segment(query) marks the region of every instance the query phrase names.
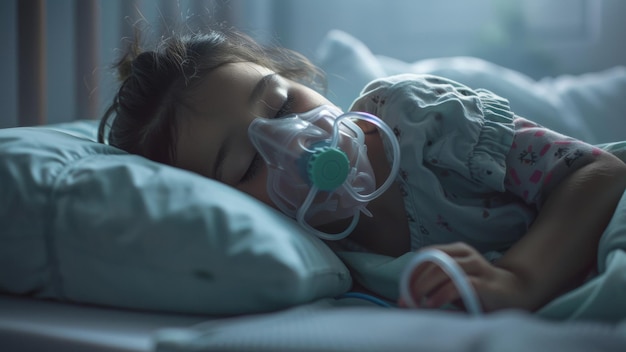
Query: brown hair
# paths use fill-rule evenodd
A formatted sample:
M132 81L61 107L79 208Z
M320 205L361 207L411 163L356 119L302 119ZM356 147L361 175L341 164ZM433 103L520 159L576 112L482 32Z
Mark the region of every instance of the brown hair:
M98 142L106 143L131 153L140 155L155 161L171 165L175 163L175 151L177 131L176 111L178 107L185 104L186 98L197 84L211 71L224 64L238 62L252 62L268 68L285 77L316 88L322 88L324 84L323 74L311 62L301 55L284 48L261 46L249 37L232 29L209 29L204 31L162 39L153 50L141 50L137 38L129 49L114 66L117 70L121 84L110 106L105 113L100 123L98 133Z

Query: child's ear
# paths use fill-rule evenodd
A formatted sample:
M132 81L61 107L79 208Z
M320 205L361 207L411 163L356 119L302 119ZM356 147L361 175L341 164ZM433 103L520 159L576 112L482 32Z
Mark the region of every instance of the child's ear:
M355 123L363 130L364 134L368 134L375 133L378 131L375 125L369 122L362 120L357 120Z

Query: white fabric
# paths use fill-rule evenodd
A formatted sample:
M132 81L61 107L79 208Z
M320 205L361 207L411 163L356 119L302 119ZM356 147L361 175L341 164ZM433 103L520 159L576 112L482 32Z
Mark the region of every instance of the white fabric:
M44 351L57 352L81 351L88 352L126 352L153 351L152 334L159 329L177 327L184 328L207 320L205 316L195 315L160 314L127 310L121 310L85 305L71 304L28 298L0 295L0 352L40 352Z
M374 79L397 74L410 73L438 75L457 81L470 87L487 89L509 100L512 109L516 114L530 119L550 129L592 144L626 140L626 100L623 95L626 90L626 66L615 67L603 71L579 75L548 77L537 81L521 73L477 58L463 57L437 58L412 62L406 62L390 57L375 55L361 41L342 31L332 30L324 39L317 49L315 57L315 63L326 72L328 77L328 97L344 109L348 108L365 85Z
M186 329L173 329L161 330L155 337L157 352L210 351L288 351L292 352L305 351L344 351L377 352L381 351L478 352L566 351L571 352L603 351L608 352L621 352L626 344L626 328L616 329L610 325L577 323L559 324L538 319L528 314L511 311L497 313L484 318L473 318L463 314L434 311L395 309L376 307L337 307L338 303L326 300L273 314L238 318L216 322L210 322Z

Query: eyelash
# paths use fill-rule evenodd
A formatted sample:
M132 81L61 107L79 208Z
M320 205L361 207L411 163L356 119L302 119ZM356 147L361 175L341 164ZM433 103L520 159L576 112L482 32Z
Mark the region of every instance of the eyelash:
M240 183L244 183L250 180L255 177L263 164L263 161L259 153L257 152L254 157L245 173L242 177L240 181Z
M286 99L282 106L281 107L277 112L274 117L275 118L280 118L288 114L291 110L293 105L294 99L293 95L289 94L288 94Z

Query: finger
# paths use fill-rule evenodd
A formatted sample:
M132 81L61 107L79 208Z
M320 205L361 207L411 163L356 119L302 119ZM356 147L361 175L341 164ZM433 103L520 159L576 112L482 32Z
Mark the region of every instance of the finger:
M424 304L429 308L438 308L447 304L452 304L457 301L461 298L459 293L454 283L450 280L446 282L430 294Z
M408 281L409 290L412 300L418 304L429 296L436 290L446 283L450 281L448 272L435 263L427 261L416 266L412 271ZM452 259L459 265L464 272L478 275L484 271L484 267L481 261L482 256L478 252L468 245L460 242L448 244L431 246L427 248L442 250L445 253L451 256L455 255Z
M438 268L441 266L440 265L432 261L427 260L421 263L414 268L411 275L411 280L415 280L414 279L421 276L426 272L433 270L433 268ZM453 260L457 261L461 259L467 258L467 256L463 255L453 256L449 254L448 254Z
M435 249L440 250L450 256L455 257L462 257L468 255L476 251L472 247L467 244L463 242L452 242L454 243L441 244L429 246L424 248L423 250L430 249Z
M426 247L416 252L418 254L423 251L430 250L439 250L443 252L454 259L459 258L463 258L471 254L471 247L461 242L457 242L449 244L434 245ZM417 277L422 275L423 271L427 270L430 266L436 265L429 261L425 261L417 266L413 269L413 277Z
M481 274L485 273L487 268L490 264L485 260L481 257L471 256L466 257L456 258L455 259L456 262L466 275L472 275L481 276Z
M412 296L418 301L428 296L435 290L449 280L448 276L437 264L430 264L422 273L413 280L411 284L411 288Z
M430 267L434 266L435 264L431 262L423 262L413 268L410 277L411 282L413 282L417 280L417 278L421 277L425 271L428 271Z
M428 248L439 250L445 253L459 265L463 271L469 274L478 274L484 272L491 264L476 250L472 247L462 242L457 242L449 244L438 245L427 247ZM427 267L421 267L419 274L421 274L421 271L425 271Z
M408 292L410 296L406 298L412 302L411 306L419 307L425 296L425 292L421 288L422 275L430 270L434 265L433 263L427 262L419 265L414 268L409 276L408 283L407 281L408 288ZM406 304L408 307L408 302L403 299L399 304Z

